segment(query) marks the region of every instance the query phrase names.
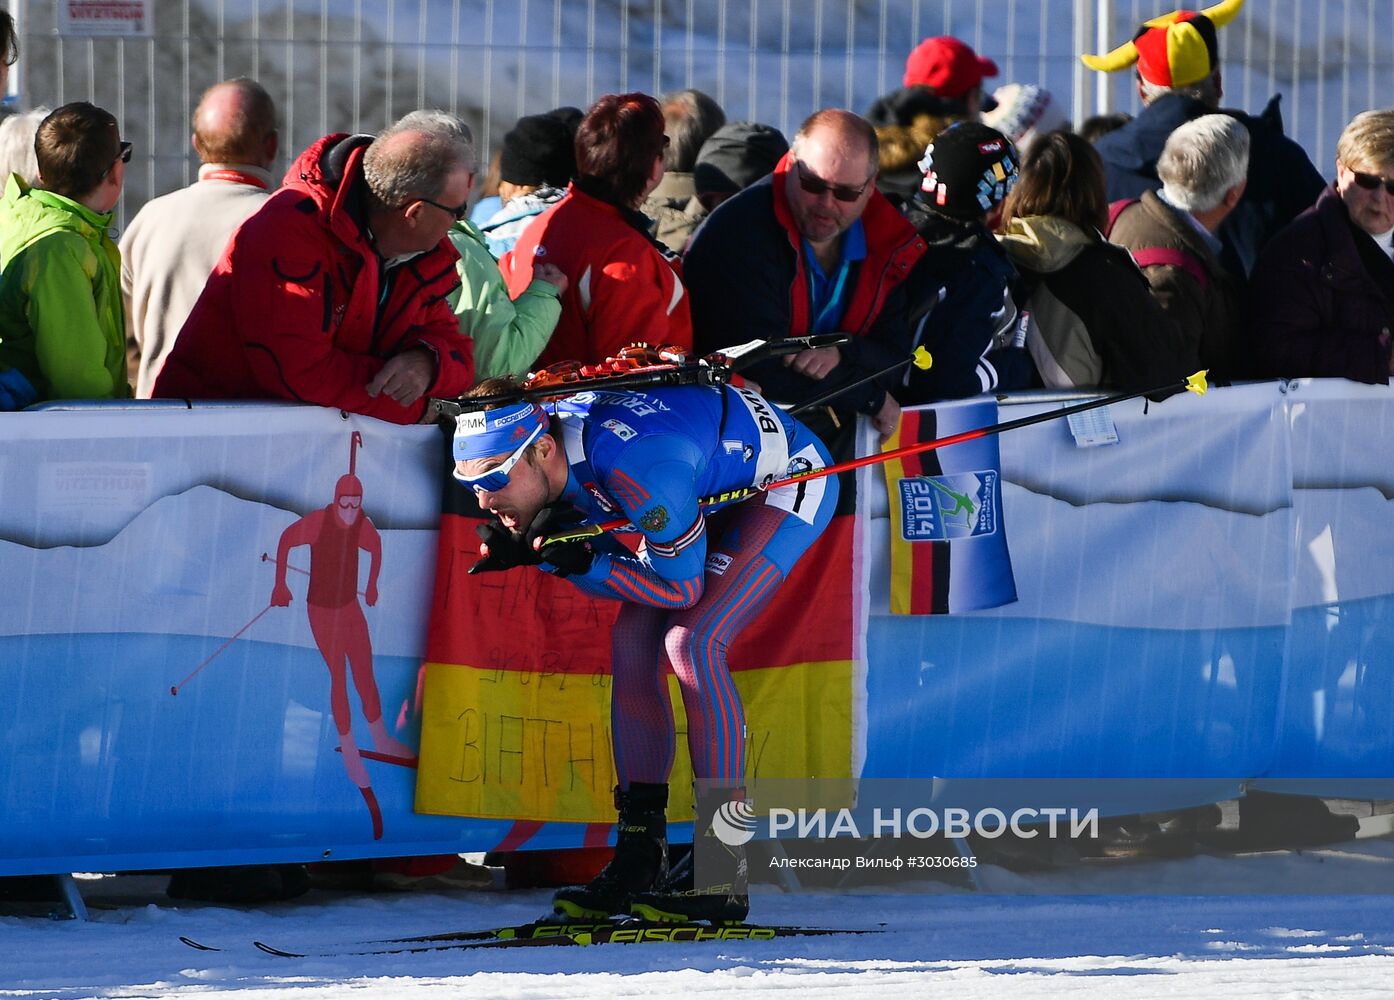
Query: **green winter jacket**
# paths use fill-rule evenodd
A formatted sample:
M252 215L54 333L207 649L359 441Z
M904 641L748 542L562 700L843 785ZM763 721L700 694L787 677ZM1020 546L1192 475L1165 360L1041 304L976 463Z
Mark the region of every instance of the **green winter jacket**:
M447 235L460 255L457 268L461 284L447 299L458 320L460 331L473 339L476 380L508 374L522 375L527 373L550 339L561 313L561 305L556 286L535 278L516 301L510 299L505 282L481 232L471 221L463 220L453 225Z
M120 287L119 249L108 235L112 214L99 214L63 196L30 187L14 174L6 183L0 215L0 370L18 369L37 390L37 400L130 398L125 349L125 322Z

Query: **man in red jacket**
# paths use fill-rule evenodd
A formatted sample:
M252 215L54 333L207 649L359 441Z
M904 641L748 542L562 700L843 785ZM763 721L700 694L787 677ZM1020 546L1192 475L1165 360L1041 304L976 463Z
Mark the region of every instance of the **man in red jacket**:
M472 152L449 136L398 123L377 137L334 133L313 144L293 164L280 189L234 233L155 383L153 396L204 399L284 399L337 408L404 424L423 419L426 395L446 397L463 393L473 381L472 345L461 333L444 297L457 285L456 253L446 235L451 223L464 216L473 174Z

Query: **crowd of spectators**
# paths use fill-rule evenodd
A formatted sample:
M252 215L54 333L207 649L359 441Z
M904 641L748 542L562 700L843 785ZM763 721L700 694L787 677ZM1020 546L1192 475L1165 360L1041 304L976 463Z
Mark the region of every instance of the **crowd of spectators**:
M587 110L565 107L520 117L493 158L493 199L475 210L478 156L468 124L445 111L414 111L377 136L331 133L300 153L282 180L271 175L279 144L274 99L257 81L235 78L209 88L192 114L198 181L141 206L115 247L108 234L131 150L112 114L81 101L0 121L0 164L7 176L0 228L0 409L65 398L281 399L331 406L403 423L423 419L428 396L456 396L480 380L564 362L596 362L637 341L704 353L750 340L838 332L849 342L758 365L749 379L779 404L829 399L807 419L826 433L862 413L889 434L902 406L1017 388L1147 388L1205 367L1214 381L1327 375L1387 383L1394 351L1394 110L1361 113L1341 136L1331 185L1283 130L1276 97L1258 116L1224 108L1217 33L1241 6L1230 0L1201 12L1179 11L1150 21L1123 47L1084 62L1103 72L1134 66L1142 113L1089 119L1073 133L1055 97L1036 84L1012 83L984 90L999 68L956 37L927 38L909 52L901 85L860 115L836 107L814 111L789 140L768 124L729 121L718 103L700 90L605 95ZM2 24L0 73L19 55L12 24ZM935 359L930 371L900 364L922 345Z

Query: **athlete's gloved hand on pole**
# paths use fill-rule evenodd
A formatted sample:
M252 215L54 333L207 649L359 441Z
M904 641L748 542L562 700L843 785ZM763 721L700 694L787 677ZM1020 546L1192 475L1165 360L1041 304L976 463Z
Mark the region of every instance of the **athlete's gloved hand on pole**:
M583 574L591 568L595 555L589 540L547 542L548 537L574 527L585 520L577 510L566 503L555 503L542 508L533 520L525 535L525 541L529 548L539 547L537 553L545 564L544 569L551 567L553 574L562 578L575 574Z
M565 541L539 545L539 541L575 526L583 520L582 514L569 504L559 502L543 507L520 538L492 519L476 526L476 531L488 552L470 568L470 574L511 569L515 567L548 564L543 567L562 577L586 572L591 566L595 554L589 541Z
M542 558L523 537L516 537L496 520L490 519L475 526L483 545L480 550L485 554L470 567L469 575L493 571L504 571L520 566L538 565Z

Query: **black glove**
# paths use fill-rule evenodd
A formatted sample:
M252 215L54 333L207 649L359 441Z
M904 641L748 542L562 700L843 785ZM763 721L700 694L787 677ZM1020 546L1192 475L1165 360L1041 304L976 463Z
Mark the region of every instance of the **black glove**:
M530 538L517 538L493 518L477 525L475 530L488 549L488 554L474 563L468 571L470 575L492 571L503 571L519 566L538 565L543 558L532 548Z
M584 574L591 568L595 554L590 539L576 541L545 544L534 554L554 568L556 576L565 577L575 574ZM525 534L525 543L530 551L538 540L569 530L584 521L584 515L569 504L557 503L544 507L533 520Z

